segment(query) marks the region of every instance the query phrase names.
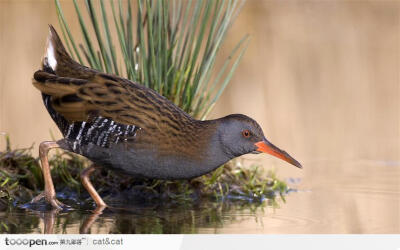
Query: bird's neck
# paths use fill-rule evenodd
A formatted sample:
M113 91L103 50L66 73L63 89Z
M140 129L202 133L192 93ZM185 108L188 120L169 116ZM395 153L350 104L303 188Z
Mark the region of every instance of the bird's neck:
M220 166L235 157L235 156L226 151L221 139L221 129L223 129L222 123L221 119L217 119L213 120L197 121L195 122L198 124L196 133L198 136L198 146L204 150L201 155L203 162L206 162L209 167L214 169Z

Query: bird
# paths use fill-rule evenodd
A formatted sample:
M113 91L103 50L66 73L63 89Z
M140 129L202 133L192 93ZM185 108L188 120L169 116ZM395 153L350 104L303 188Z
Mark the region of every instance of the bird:
M48 152L55 147L84 156L92 162L91 166L84 169L81 174L81 182L95 202L97 207L107 206L90 181L90 176L97 168L104 168L137 178L163 179L167 180L190 179L209 173L230 160L239 156L250 153L266 153L281 159L301 169L302 165L287 153L277 147L267 140L259 124L251 118L242 114L232 114L217 119L199 120L192 117L166 98L155 91L140 84L118 76L101 72L82 65L72 59L66 50L54 27L49 24L49 33L40 69L34 73L32 83L41 93L44 106L61 132L63 138L56 141L45 141L39 144L39 154L45 183L44 191L31 200L37 202L44 198L54 209L62 209L66 206L57 200L48 160Z

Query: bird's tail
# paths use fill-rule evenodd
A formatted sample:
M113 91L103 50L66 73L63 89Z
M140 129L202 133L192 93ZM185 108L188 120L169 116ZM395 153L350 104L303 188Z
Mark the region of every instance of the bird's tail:
M92 77L96 70L93 70L81 65L72 59L66 50L59 36L53 26L49 24L49 33L48 37L44 56L42 62L42 70L62 77L79 78L87 79Z
M42 69L47 72L55 74L63 67L74 62L67 52L61 40L53 26L49 24L49 32L46 45L45 52L42 62Z

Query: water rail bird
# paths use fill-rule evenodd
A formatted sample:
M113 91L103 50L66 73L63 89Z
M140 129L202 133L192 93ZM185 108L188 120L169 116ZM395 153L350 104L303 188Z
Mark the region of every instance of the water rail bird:
M81 65L72 59L66 51L55 29L51 25L46 47L40 70L34 72L33 85L41 91L44 104L51 117L62 133L63 140L42 142L38 148L45 182L45 190L31 201L36 202L43 198L55 208L60 209L65 205L57 200L48 162L48 151L53 148L60 148L84 156L93 162L93 165L83 170L80 179L98 207L107 206L91 183L89 177L97 167L102 167L140 178L165 179L189 179L209 173L233 158L249 153L267 153L286 161L295 166L301 168L301 164L284 151L273 145L266 139L260 126L256 121L242 114L234 114L211 120L196 120L166 98L149 88L118 76L104 73Z

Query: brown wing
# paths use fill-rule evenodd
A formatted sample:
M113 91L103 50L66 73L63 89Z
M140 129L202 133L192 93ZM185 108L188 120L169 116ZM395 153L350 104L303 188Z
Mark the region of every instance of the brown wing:
M87 80L62 77L40 70L34 74L34 86L43 93L51 96L51 103L55 111L64 116L69 122L82 121L88 121L95 116L101 116L112 119L116 122L128 125L133 125L144 128L152 124L157 124L162 118L162 109L168 114L174 113L175 107L168 100L149 89L137 84L124 79L100 73L95 75L92 79Z

